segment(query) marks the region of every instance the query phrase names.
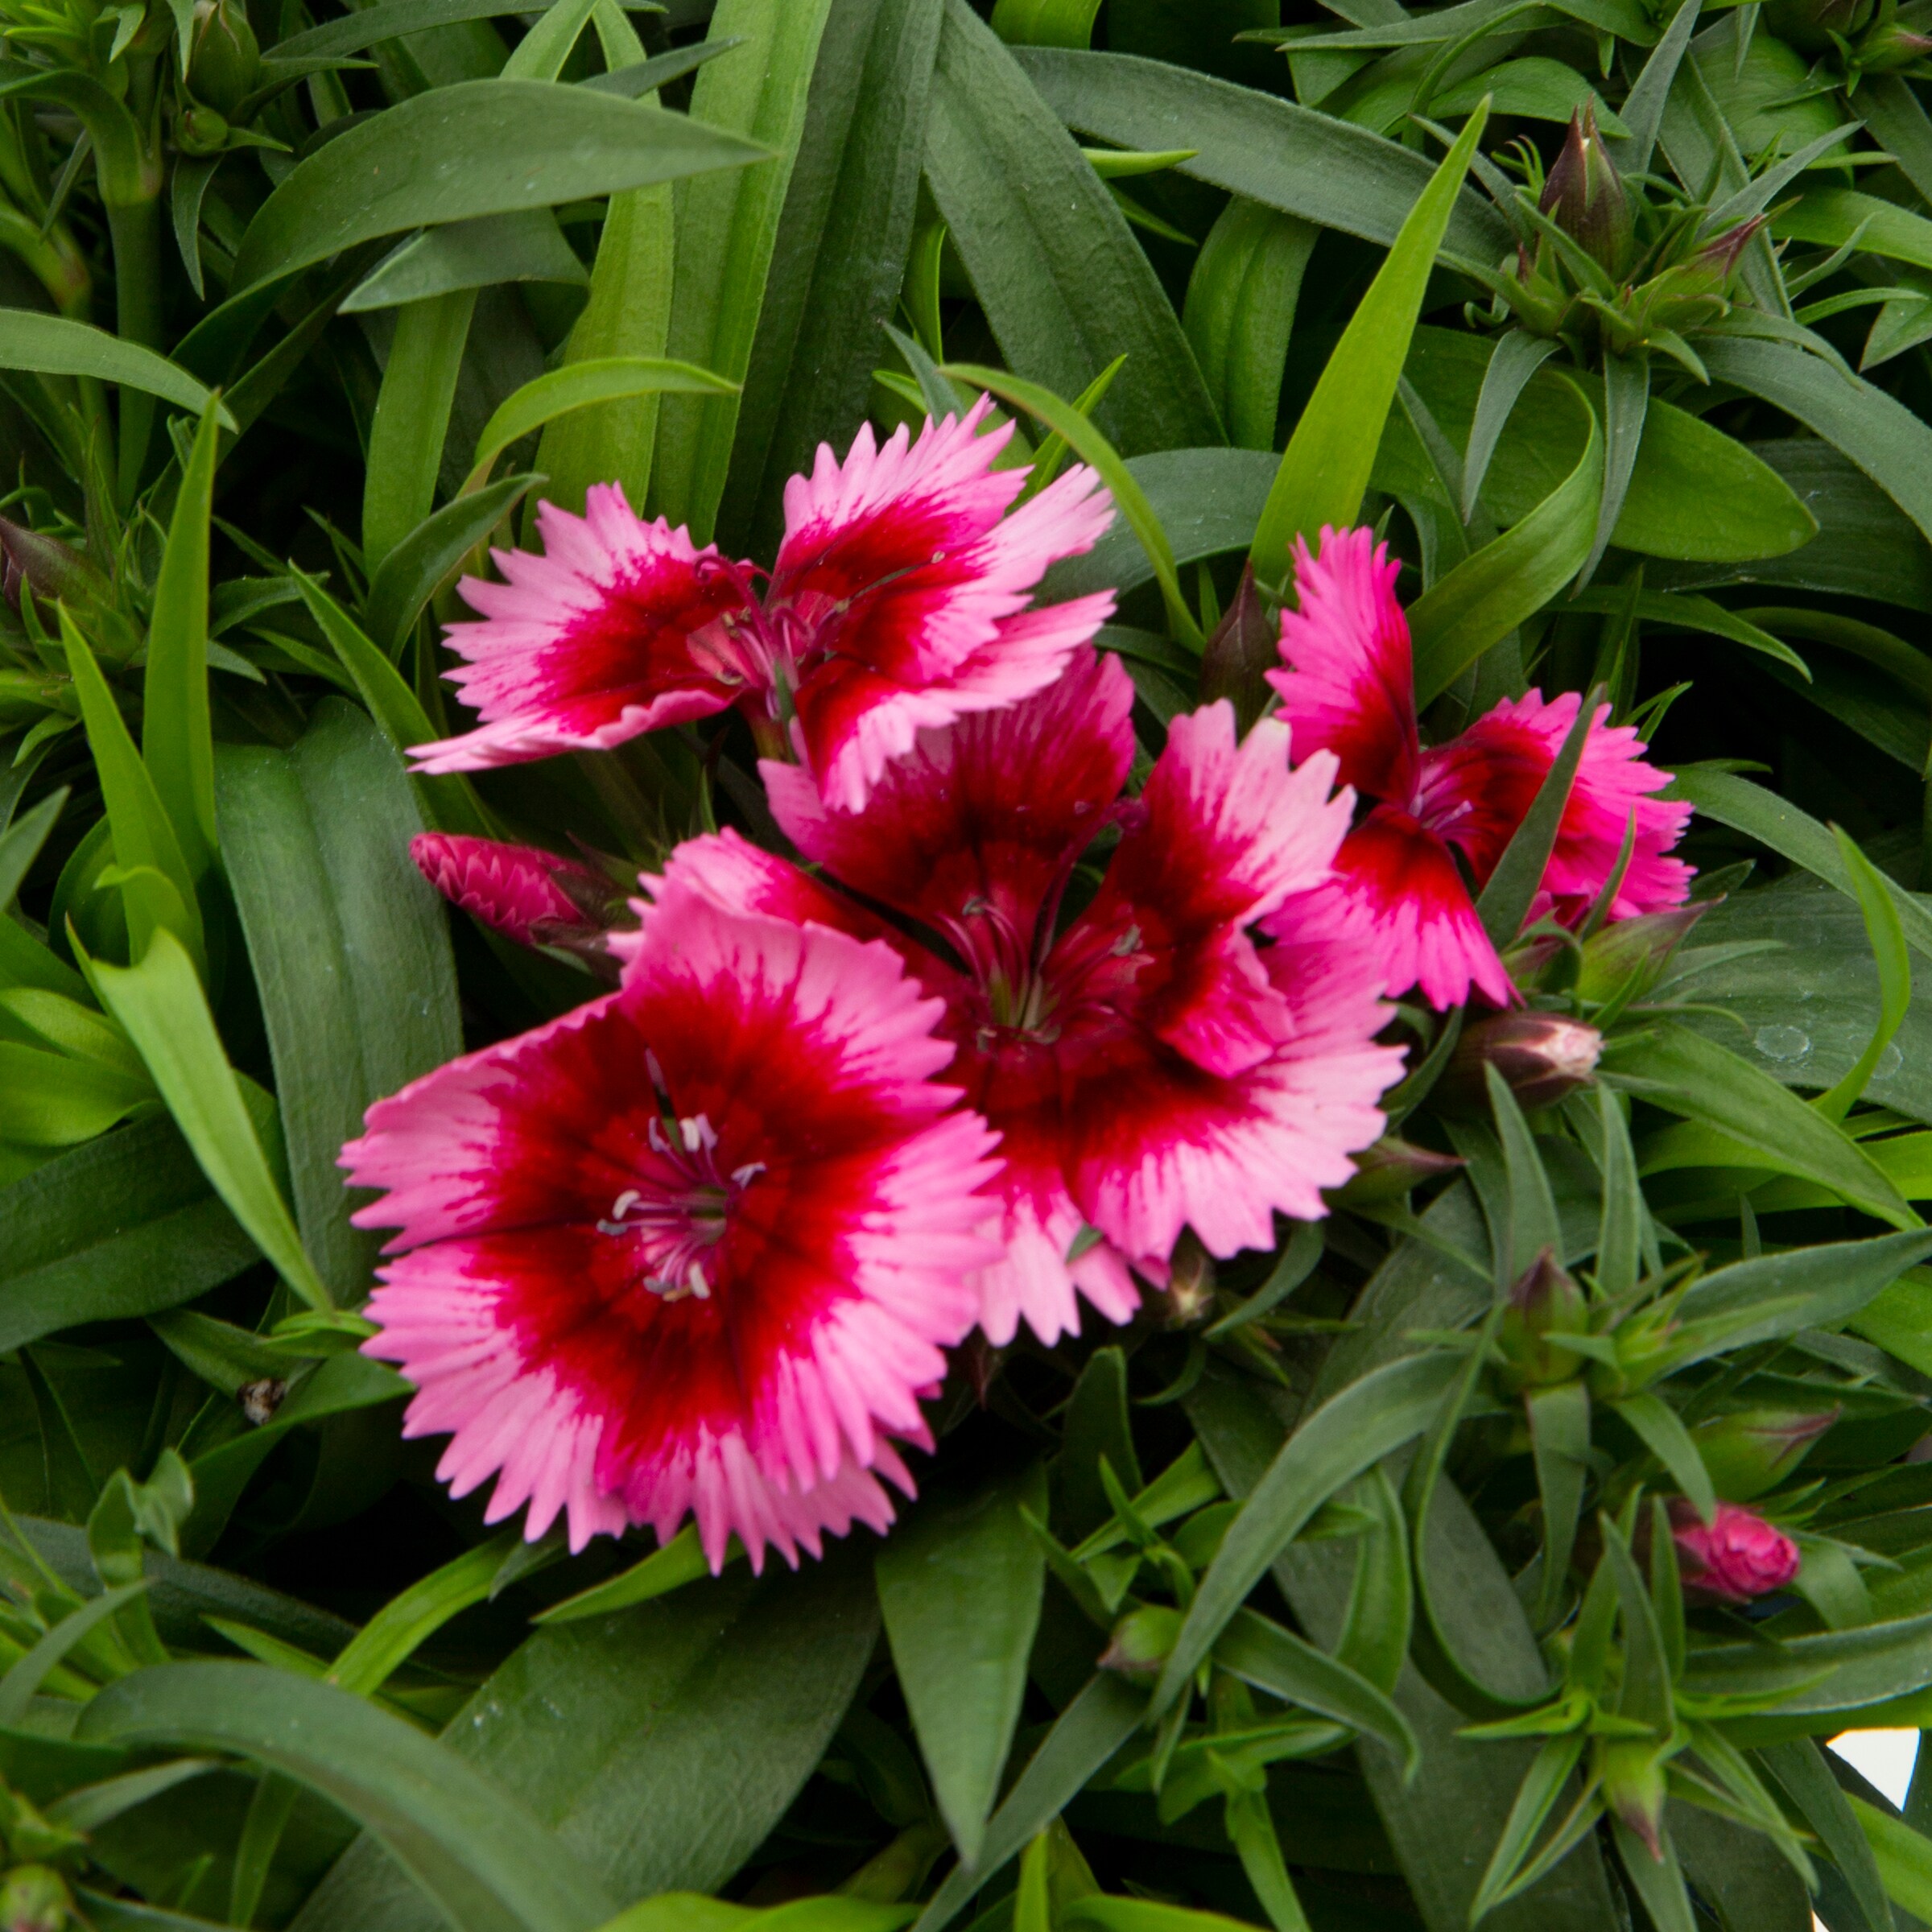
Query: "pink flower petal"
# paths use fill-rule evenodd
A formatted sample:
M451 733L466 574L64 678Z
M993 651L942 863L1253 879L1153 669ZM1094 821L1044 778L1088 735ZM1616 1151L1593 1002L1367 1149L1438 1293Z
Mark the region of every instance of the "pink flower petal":
M1614 919L1667 909L1687 898L1691 872L1683 861L1666 856L1689 824L1690 806L1660 801L1651 795L1670 784L1670 775L1643 761L1645 746L1629 726L1609 728L1608 705L1598 708L1542 887L1564 917L1575 917L1591 903L1612 874L1631 816L1637 818L1637 836L1631 861L1610 913ZM1480 886L1486 881L1550 770L1577 716L1580 699L1566 692L1546 704L1534 691L1521 700L1503 701L1449 744L1424 753L1418 816L1463 855Z
M1269 1057L1282 1035L1286 1015L1244 928L1272 913L1290 893L1324 881L1348 824L1352 795L1330 795L1336 766L1333 754L1320 751L1290 771L1286 728L1264 720L1237 744L1232 707L1225 700L1172 721L1166 745L1142 794L1140 821L1124 836L1091 908L1056 950L1049 976L1098 972L1123 983L1113 1003L1123 1005L1130 980L1132 1005L1141 1022L1206 1071L1232 1075Z
M1298 610L1282 614L1280 650L1288 670L1268 674L1282 700L1281 716L1290 727L1297 758L1324 748L1337 755L1341 782L1373 798L1407 805L1415 782L1418 749L1410 633L1393 588L1399 567L1367 528L1337 530L1323 526L1317 557L1298 539L1295 555Z
M924 1439L918 1395L943 1377L943 1349L960 1339L979 1312L972 1272L995 1254L985 1237L993 1137L976 1115L952 1109L958 1091L933 1081L953 1049L931 1033L939 1013L887 949L821 928L728 916L694 888L667 887L619 992L531 1034L455 1062L371 1108L365 1136L344 1150L353 1184L389 1190L357 1220L401 1228L369 1310L383 1330L368 1346L416 1383L411 1432L452 1434L442 1470L460 1491L495 1476L494 1517L528 1504L530 1537L565 1512L574 1544L631 1520L668 1534L691 1513L715 1567L736 1533L757 1563L774 1546L790 1561L857 1519L882 1525L892 1508L878 1474L909 1488L891 1441Z
M1024 481L1024 472L991 470L1010 430L976 433L989 406L984 400L964 417L928 423L915 443L902 425L881 449L865 425L842 465L823 444L811 477L794 478L786 489L787 530L774 572L769 607L799 630L795 654L805 668L795 699L801 751L832 803L857 810L892 760L911 750L918 731L1022 697L1046 685L1111 612L1110 597L1090 597L1018 619L1047 567L1059 558L1090 548L1113 518L1110 502L1093 471L1076 466L1011 515L1005 514Z
M888 770L860 811L841 810L826 801L804 770L766 762L761 767L776 819L803 853L854 890L939 927L972 956L980 951L976 935L989 928L1024 933L1030 944L1034 923L1075 854L1104 825L1132 766L1132 683L1116 658L1089 650L1050 687L1005 709L964 718L948 729L922 733L912 753Z
M1426 1000L1440 1009L1466 1002L1472 985L1500 1006L1514 1000L1513 986L1484 929L1448 848L1409 814L1392 806L1378 806L1348 836L1337 855L1337 883L1320 894L1325 909L1342 914L1346 926L1366 942L1377 976L1392 996L1419 984Z
M450 627L446 642L467 663L448 676L484 721L474 732L413 750L419 770L430 774L479 769L581 749L609 748L646 731L720 712L760 685L756 654L739 650L733 633L748 607L739 576L712 547L695 547L685 530L638 519L615 485L592 487L583 518L545 503L537 519L546 551L493 552L504 583L466 578L461 592L485 621Z
M1269 1058L1233 1078L1219 1078L1158 1045L1121 1034L1071 1070L1063 1108L1071 1137L1071 1192L1084 1214L1125 1255L1166 1257L1185 1226L1215 1255L1274 1246L1274 1213L1314 1219L1327 1212L1321 1191L1343 1184L1355 1170L1348 1156L1377 1138L1385 1119L1376 1102L1401 1071L1401 1052L1374 1042L1388 1013L1379 1001L1380 961L1356 939L1342 935L1300 894L1274 915L1281 940L1263 954L1271 982L1289 1012L1289 1032Z

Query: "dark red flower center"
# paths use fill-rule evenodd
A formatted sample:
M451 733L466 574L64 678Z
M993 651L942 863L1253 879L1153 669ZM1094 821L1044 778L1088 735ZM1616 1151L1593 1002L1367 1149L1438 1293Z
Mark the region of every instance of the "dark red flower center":
M601 1234L636 1244L645 1287L668 1302L689 1298L709 1299L716 1280L715 1251L724 1238L737 1199L765 1169L762 1162L747 1163L724 1175L717 1164L717 1137L705 1115L700 1113L664 1123L654 1118L647 1129L652 1159L613 1202L609 1216L597 1224Z

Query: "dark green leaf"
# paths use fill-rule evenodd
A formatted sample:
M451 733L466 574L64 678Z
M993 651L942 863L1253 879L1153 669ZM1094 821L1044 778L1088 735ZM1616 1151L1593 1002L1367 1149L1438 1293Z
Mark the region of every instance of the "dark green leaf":
M469 554L540 479L528 473L511 476L450 502L411 526L375 564L366 605L369 631L394 661L419 613Z

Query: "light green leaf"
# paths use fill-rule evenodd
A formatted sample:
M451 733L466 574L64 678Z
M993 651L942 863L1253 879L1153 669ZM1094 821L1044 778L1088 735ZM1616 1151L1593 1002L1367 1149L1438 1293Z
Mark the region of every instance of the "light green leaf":
M219 426L213 405L204 411L181 483L154 593L143 689L142 757L157 794L173 826L191 884L198 884L213 864L217 844L213 793L213 747L207 666L210 522ZM117 854L126 864L147 863L117 845Z
M394 663L400 655L415 620L474 550L542 478L526 473L507 477L474 493L460 494L415 524L386 553L372 573L366 605L369 629Z
M221 1042L192 961L173 934L156 931L138 964L126 968L94 961L91 976L105 1005L139 1049L167 1105L212 1184L295 1294L314 1307L328 1307L332 1301L301 1246Z
M48 374L87 377L117 384L175 404L200 416L214 402L209 390L192 375L150 349L83 323L38 312L8 308L0 310L0 367ZM215 403L217 421L232 434L237 426L225 408Z
M369 433L362 510L362 541L365 563L371 572L430 514L447 430L476 299L476 291L467 288L407 303L399 310Z
M1842 1121L1862 1095L1884 1052L1903 1023L1911 1003L1912 979L1908 947L1897 906L1884 878L1843 828L1834 828L1840 854L1859 903L1877 967L1880 997L1880 1014L1866 1049L1847 1075L1813 1103L1827 1118Z
M1296 426L1254 536L1250 555L1258 579L1270 584L1281 581L1290 570L1292 545L1298 536L1312 543L1324 525L1341 528L1356 522L1430 273L1488 114L1479 106L1404 223L1387 258L1353 313Z
M750 364L782 214L805 123L811 77L831 0L720 0L708 30L715 36L738 35L748 43L730 59L704 68L691 96L691 124L730 131L770 157L759 167L688 181L675 192L675 255L665 353L725 378L733 387L726 393L675 397L659 404L656 452L652 467L653 503L674 524L687 524L700 543L711 539L729 471L739 409L738 390Z

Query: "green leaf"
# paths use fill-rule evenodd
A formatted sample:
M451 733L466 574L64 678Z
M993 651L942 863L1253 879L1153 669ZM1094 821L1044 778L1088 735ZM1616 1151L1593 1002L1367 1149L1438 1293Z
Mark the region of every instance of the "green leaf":
M1865 1819L1869 1806L1854 1810L1854 1802L1842 1791L1824 1761L1820 1747L1807 1739L1769 1746L1760 1753L1763 1764L1783 1789L1833 1860L1874 1932L1889 1932L1891 1918L1887 1893Z
M1203 646L1201 634L1180 589L1178 572L1168 539L1150 504L1119 455L1090 420L1049 390L1004 372L971 364L947 365L940 373L952 379L970 383L1024 408L1045 423L1100 474L1122 518L1139 543L1162 588L1169 621L1178 638L1197 653Z
M1328 1496L1426 1428L1461 1366L1453 1356L1426 1354L1398 1361L1363 1377L1313 1412L1291 1436L1248 1498L1205 1575L1154 1692L1156 1713L1171 1703L1255 1584Z
M613 195L607 206L587 304L572 330L565 349L564 365L627 356L659 358L664 354L671 304L675 249L672 221L673 189L668 182ZM615 481L640 512L646 503L658 421L658 398L652 394L608 405L595 414L573 414L545 427L536 464L551 480L548 498L573 514L580 513L590 484ZM617 80L648 65L642 43L619 9L613 4L594 14L606 65Z
M257 1258L257 1250L220 1201L213 1197L192 1156L171 1123L157 1120L140 1123L53 1160L0 1194L0 1353L16 1348L60 1329L92 1322L138 1316L186 1302L241 1271Z
M1591 1440L1591 1401L1587 1384L1579 1379L1525 1392L1524 1402L1543 1519L1542 1571L1536 1608L1538 1624L1546 1627L1559 1609L1573 1553L1589 1465Z
M822 1756L871 1656L878 1628L863 1554L835 1546L823 1561L756 1580L743 1569L621 1614L540 1629L499 1668L444 1733L444 1751L485 1772L530 1806L578 1862L621 1897L721 1888L767 1836ZM433 1922L373 1845L353 1846L313 1894L295 1922L300 1932L427 1932Z
M1177 171L1288 214L1389 246L1437 171L1420 153L1344 120L1174 64L1120 54L1041 49L1022 50L1014 58L1055 111L1068 126L1128 149L1159 150L1175 146L1177 132L1195 152ZM1506 224L1481 194L1466 188L1455 196L1445 242L1453 253L1484 262L1500 258L1512 240Z
M692 121L604 93L543 81L468 80L415 97L349 129L299 163L269 196L251 221L237 256L232 287L237 294L270 279L286 276L361 242L425 225L568 202L718 168L741 167L766 158L763 149Z
M1420 1762L1420 1747L1407 1720L1380 1688L1356 1670L1260 1615L1243 1609L1230 1620L1212 1652L1216 1664L1269 1694L1373 1737L1402 1762L1406 1775L1413 1776Z
M363 1629L330 1666L325 1679L359 1696L372 1696L427 1638L462 1610L487 1600L507 1558L521 1548L522 1539L514 1528L472 1549L421 1579L390 1600Z
M1256 450L1273 451L1286 359L1302 278L1319 230L1312 223L1236 196L1222 212L1199 251L1187 288L1183 323L1211 396L1234 444Z
M1009 51L963 0L947 0L926 134L925 170L934 197L1008 365L1019 378L1062 395L1075 395L1121 354L1128 361L1096 415L1103 434L1123 453L1221 443L1222 431L1174 311L1116 202ZM1171 142L1127 143L1161 148Z
M515 441L573 413L646 395L673 393L720 395L735 393L737 386L694 365L645 356L620 356L571 361L523 385L496 408L478 436L473 466L459 494L467 497L482 489L497 459Z
M456 498L413 526L389 549L373 572L366 605L369 630L393 663L398 656L419 615L474 549L542 478L532 474L516 474Z
M1932 1914L1932 1841L1906 1823L1854 1795L1846 1794L1843 1799L1863 1834L1884 1893L1902 1909L1922 1919Z
M530 209L434 227L398 245L337 305L337 313L365 312L514 281L545 282L576 287L587 286L589 278L550 210Z
M1485 371L1468 438L1462 502L1457 508L1465 524L1472 518L1497 442L1526 385L1558 345L1554 341L1533 336L1521 328L1510 330L1497 341Z
M1712 380L1731 384L1783 410L1847 455L1876 482L1929 538L1932 538L1932 427L1880 389L1785 343L1729 338L1711 340L1703 353Z
M67 1147L95 1137L153 1099L153 1089L145 1080L110 1066L76 1059L64 1053L43 1051L10 1040L0 1040L0 1142L31 1147Z
M339 1297L358 1300L368 1286L379 1236L350 1226L353 1202L336 1165L343 1143L359 1133L366 1108L462 1051L456 980L443 904L409 858L409 839L421 826L399 760L363 712L332 697L318 705L308 733L287 752L262 746L222 745L216 772L226 866L249 949L273 1058L299 1225L320 1276Z
M80 322L38 312L9 308L0 312L0 367L47 374L84 377L112 382L174 403L200 416L213 405L221 427L233 433L237 427L233 419L196 378L150 349Z
M1653 1393L1616 1400L1612 1406L1657 1459L1707 1522L1711 1521L1716 1505L1715 1495L1694 1439L1669 1403Z
M1687 1360L1722 1351L1727 1353L1796 1333L1805 1327L1832 1327L1854 1314L1932 1252L1932 1233L1905 1232L1789 1250L1740 1261L1703 1277L1686 1292L1677 1310L1682 1329L1695 1333L1699 1324L1712 1323L1710 1342Z
M699 543L711 539L725 485L739 412L738 388L749 369L786 193L803 134L814 67L831 0L720 0L708 30L715 35L738 35L749 43L733 58L703 68L692 95L691 121L743 136L772 158L754 169L716 174L683 184L675 193L675 254L666 353L724 377L734 386L726 394L675 398L660 404L652 477L654 505L674 524L687 524Z
M476 299L475 290L465 288L408 303L399 309L369 432L362 510L362 544L367 567L374 572L394 548L427 518L431 508L449 419Z
M1789 480L1757 453L1686 411L1653 398L1612 543L1643 555L1707 562L1768 559L1822 547L1810 543L1819 526L1810 510L1823 493L1808 473ZM1502 430L1483 485L1483 502L1500 523L1512 526L1531 513L1573 473L1592 431L1591 420L1576 407L1575 389L1583 388L1600 422L1601 382L1553 365L1539 369L1525 386ZM1426 324L1416 329L1405 371L1452 445L1467 446L1495 354L1508 353L1478 336ZM1389 416L1371 481L1376 489L1453 506L1405 415L1397 411ZM1829 449L1806 439L1802 463L1822 456L1842 469L1850 467ZM1871 489L1855 470L1856 485ZM1777 453L1791 445L1765 446Z
M400 39L437 27L529 11L523 0L382 0L380 3L328 21L284 39L263 54L264 66L269 69L308 60L354 56L387 40Z
M638 1563L606 1580L538 1612L531 1620L540 1624L557 1624L605 1615L650 1600L708 1575L710 1567L696 1524L688 1524L665 1544ZM735 1538L729 1548L733 1555L743 1554Z
M1859 902L1878 971L1880 998L1880 1017L1867 1047L1847 1075L1813 1103L1826 1117L1841 1122L1862 1095L1883 1054L1904 1022L1911 1002L1911 969L1905 934L1894 899L1885 880L1843 828L1834 828L1840 854Z
M1799 1101L1776 1080L1732 1051L1675 1023L1664 1023L1643 1038L1619 1042L1612 1051L1615 1071L1641 1079L1646 1101L1711 1128L1750 1149L1775 1171L1796 1174L1831 1188L1851 1203L1900 1228L1913 1227L1918 1220L1890 1179L1859 1145L1848 1139L1839 1127Z
M1287 575L1295 539L1313 542L1324 525L1341 528L1355 523L1419 313L1426 285L1488 114L1479 105L1406 219L1376 279L1357 305L1298 422L1254 536L1249 555L1259 580L1274 584Z
M213 864L217 842L214 808L212 734L207 669L209 538L219 424L213 406L204 411L182 480L154 592L143 691L142 758L174 829L190 881L198 884ZM117 846L118 855L128 865L142 861Z
M841 444L866 412L881 334L898 303L917 213L923 142L943 16L942 0L840 0L828 16L749 364L718 526L723 537L761 555L774 553L783 526L782 488L790 475L809 472L819 442Z
M888 1540L874 1561L879 1600L900 1682L940 1812L966 1864L976 1865L1026 1690L1029 1657L1039 1617L1045 1568L1041 1548L1018 1510L1033 1478L990 1482L967 1496L930 1500Z
M1856 902L1858 892L1833 833L1798 807L1735 774L1694 768L1677 772L1669 795L1690 800L1699 813L1746 834L1834 886ZM1885 884L1907 941L1923 953L1932 957L1932 914L1916 898L1888 880Z
M130 942L137 954L169 927L188 948L196 965L205 959L205 942L192 879L171 819L89 646L62 606L60 612L62 637L102 790L117 863L129 873L152 873L169 890L155 892L142 880L131 877L124 893Z
M539 17L510 55L501 72L505 79L555 80L590 18L595 0L554 0Z
M392 664L318 582L298 572L297 579L305 606L349 672L378 728L399 753L435 741L438 733L414 694ZM471 836L496 836L494 824L466 776L455 774L447 777L411 776L410 783L435 828Z
M1065 1707L989 1822L976 1867L957 1866L942 1884L918 1921L914 1932L941 1932L978 1890L1048 1825L1137 1729L1148 1709L1143 1696L1113 1674L1101 1672Z
M46 1677L89 1633L115 1616L122 1608L145 1592L147 1583L142 1579L108 1589L59 1620L0 1677L0 1726L19 1724Z
M251 1662L174 1663L136 1673L103 1690L84 1710L76 1732L84 1740L145 1748L184 1746L231 1751L277 1769L327 1798L369 1831L456 1925L483 1932L587 1932L610 1917L610 1902L586 1869L496 1783L399 1719L342 1690Z
M105 1005L137 1046L177 1124L213 1187L294 1293L312 1307L328 1307L332 1299L304 1252L271 1172L188 956L170 932L157 931L138 964L124 968L95 961L91 975Z

